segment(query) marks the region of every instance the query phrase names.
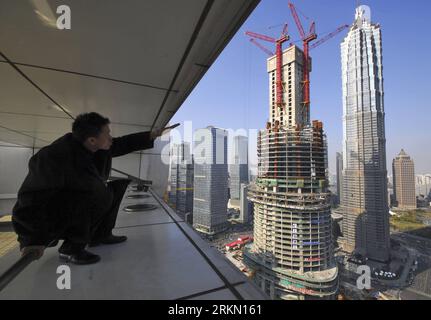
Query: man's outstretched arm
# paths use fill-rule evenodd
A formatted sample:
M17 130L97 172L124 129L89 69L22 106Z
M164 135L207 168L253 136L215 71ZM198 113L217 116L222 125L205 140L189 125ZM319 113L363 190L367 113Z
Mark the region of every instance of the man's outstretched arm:
M146 132L142 132L126 135L121 137L113 138L112 141L112 145L110 150L112 154L112 157L116 157L128 154L129 153L137 151L142 150L150 149L154 147L154 142L155 138L150 130Z
M136 151L150 149L154 147L154 140L158 137L165 133L169 130L175 128L180 124L176 124L166 128L132 134L127 135L120 137L112 139L112 145L110 150L113 157L117 157Z

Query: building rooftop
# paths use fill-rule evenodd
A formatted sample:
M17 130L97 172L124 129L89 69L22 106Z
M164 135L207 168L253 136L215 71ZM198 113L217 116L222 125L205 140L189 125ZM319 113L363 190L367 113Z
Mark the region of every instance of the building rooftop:
M400 153L397 155L396 159L410 159L410 156L406 153L404 149L401 149Z

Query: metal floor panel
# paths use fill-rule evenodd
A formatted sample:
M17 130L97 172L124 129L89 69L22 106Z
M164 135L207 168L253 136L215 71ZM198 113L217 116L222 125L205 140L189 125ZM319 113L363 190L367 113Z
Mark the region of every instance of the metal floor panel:
M123 206L123 211L129 213L144 213L157 209L158 207L157 205L145 203L141 203L139 204L128 205L124 207Z
M156 224L174 222L168 215L164 214L162 209L160 208L154 210L143 212L125 212L120 208L117 221L116 228L122 228L138 226ZM118 232L114 231L114 233L122 233L120 231Z

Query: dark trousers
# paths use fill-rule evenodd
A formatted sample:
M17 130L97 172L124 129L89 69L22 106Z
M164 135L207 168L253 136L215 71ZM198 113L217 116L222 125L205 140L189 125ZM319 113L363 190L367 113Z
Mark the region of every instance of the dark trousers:
M61 253L73 253L84 249L87 244L91 242L96 242L110 236L115 225L120 204L130 180L126 179L121 179L108 182L106 190L96 195L82 195L78 196L69 194L66 202L70 207L66 211L69 216L64 220L68 222L61 228L63 230L58 238L65 240L59 250Z

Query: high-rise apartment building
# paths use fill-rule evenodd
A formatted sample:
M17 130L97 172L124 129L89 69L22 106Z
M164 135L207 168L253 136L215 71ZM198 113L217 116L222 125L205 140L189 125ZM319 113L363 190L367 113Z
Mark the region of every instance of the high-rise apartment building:
M394 205L398 208L408 210L417 208L416 196L415 191L415 183L414 162L406 152L402 149L398 156L393 160L392 168L393 172Z

